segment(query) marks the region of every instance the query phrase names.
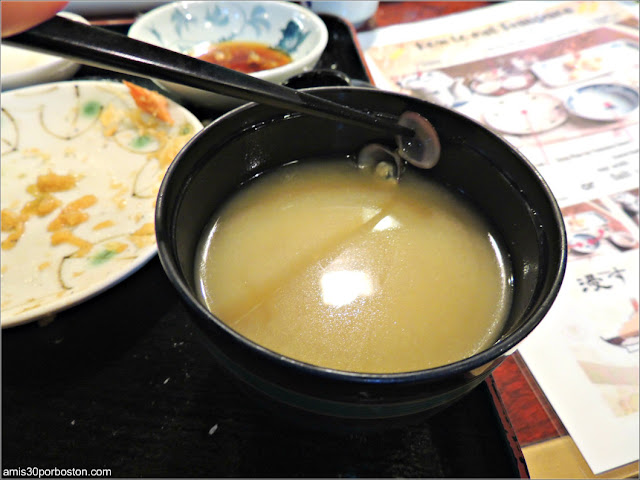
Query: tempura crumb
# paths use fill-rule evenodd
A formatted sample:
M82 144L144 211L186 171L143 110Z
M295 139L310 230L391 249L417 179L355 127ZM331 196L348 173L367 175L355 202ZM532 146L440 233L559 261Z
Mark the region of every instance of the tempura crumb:
M127 81L123 80L123 82L129 89L130 93L136 104L140 109L171 125L173 124L173 120L168 110L168 100L160 94L156 92L139 86Z

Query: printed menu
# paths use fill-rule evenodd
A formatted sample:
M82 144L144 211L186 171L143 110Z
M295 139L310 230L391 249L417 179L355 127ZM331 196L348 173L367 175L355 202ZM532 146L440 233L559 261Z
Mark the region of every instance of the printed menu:
M553 191L564 217L568 241L568 266L559 296L543 322L520 344L517 355L574 442L595 476L638 461L639 441L638 265L639 229L639 97L638 2L535 2L517 1L502 3L436 19L378 29L357 35L376 87L411 95L461 112L504 137L533 163Z

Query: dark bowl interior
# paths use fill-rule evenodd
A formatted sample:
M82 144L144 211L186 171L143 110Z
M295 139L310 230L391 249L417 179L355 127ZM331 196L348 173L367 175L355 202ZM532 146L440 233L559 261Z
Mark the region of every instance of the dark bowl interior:
M566 263L566 238L561 213L550 191L535 169L521 154L501 138L470 119L447 109L410 97L368 88L340 87L312 88L313 93L356 108L397 115L410 109L428 118L439 134L442 148L441 160L435 168L419 173L435 178L469 198L493 223L502 238L512 264L514 279L513 304L502 335L492 347L465 360L428 370L395 374L365 374L335 371L310 365L281 356L242 337L212 315L199 301L194 289L194 259L196 247L206 225L219 207L245 182L261 172L298 160L355 153L366 143L377 142L395 146L393 139L365 129L303 115L291 114L263 105L244 106L222 117L203 130L183 149L169 169L161 188L156 210L156 228L160 259L170 279L181 295L216 359L231 372L259 391L283 403L323 415L363 419L403 416L440 407L458 398L480 383L541 320L555 299L563 277Z

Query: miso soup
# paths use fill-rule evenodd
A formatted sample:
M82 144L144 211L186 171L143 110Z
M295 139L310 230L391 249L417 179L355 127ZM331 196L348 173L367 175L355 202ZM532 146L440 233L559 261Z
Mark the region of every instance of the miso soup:
M291 163L248 182L212 219L199 246L196 261L196 279L202 300L213 314L245 337L275 352L311 364L346 371L373 373L406 372L444 365L468 357L490 346L499 336L511 302L511 269L488 222L460 195L408 169L399 182L385 180L344 160Z

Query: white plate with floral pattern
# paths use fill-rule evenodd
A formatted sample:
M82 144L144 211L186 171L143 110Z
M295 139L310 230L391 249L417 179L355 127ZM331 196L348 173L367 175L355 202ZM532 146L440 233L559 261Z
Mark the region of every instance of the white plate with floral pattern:
M180 149L202 126L199 120L183 107L148 90L135 89L136 101L127 85L114 81L74 81L46 84L2 93L1 136L2 140L1 175L2 250L1 261L1 323L3 328L46 317L84 301L123 280L151 259L156 253L154 214L157 192L167 167Z

